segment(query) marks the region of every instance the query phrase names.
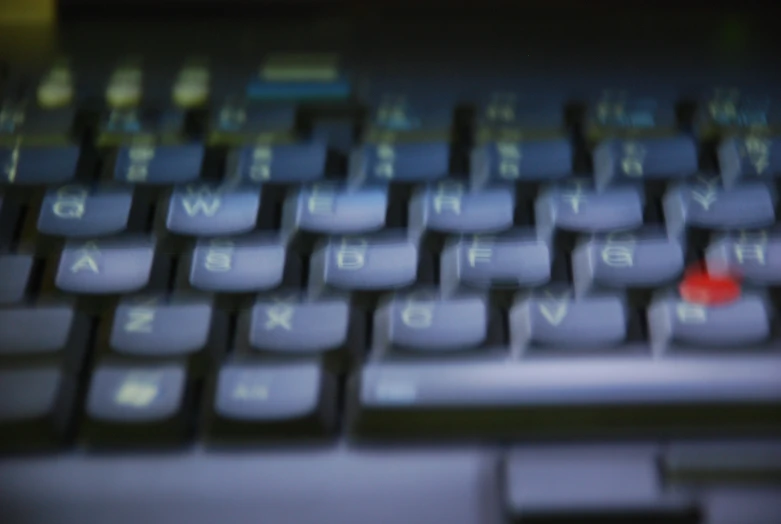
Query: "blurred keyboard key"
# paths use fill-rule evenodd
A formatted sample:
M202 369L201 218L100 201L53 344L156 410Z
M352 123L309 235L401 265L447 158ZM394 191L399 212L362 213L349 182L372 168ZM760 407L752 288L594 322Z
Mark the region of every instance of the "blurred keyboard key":
M434 291L430 292L418 291L397 293L381 302L374 316L374 340L373 349L380 350L399 349L424 355L434 355L438 353L472 349L478 347L486 341L488 335L489 313L489 305L485 297L472 295L444 298Z
M731 185L740 179L767 178L781 175L781 137L775 137L767 136L761 133L754 133L741 137L731 137L721 142L718 149L718 156L721 175L725 185Z
M409 204L409 226L412 231L419 234L428 231L460 234L497 232L512 227L515 207L515 191L511 186L485 188L471 191L465 182L455 181L441 181L417 190Z
M665 194L663 201L664 213L669 231L674 234L684 231L687 227L720 230L762 228L772 225L775 220L775 208L777 197L775 190L769 185L762 182L749 182L731 187L727 189L723 188L719 177L698 176L695 181L674 187Z
M419 254L416 244L407 238L405 234L388 231L381 234L366 236L348 236L332 237L318 245L311 258L309 282L312 290L317 293L327 288L344 291L383 291L404 287L413 284L418 276Z
M93 444L121 445L166 444L178 442L184 438L187 427L185 413L187 405L187 379L184 366L175 364L154 365L137 365L114 363L106 363L98 366L93 373L86 402L86 438Z
M193 288L203 291L223 293L246 293L263 291L277 287L282 283L285 275L286 255L285 247L276 236L255 233L240 237L227 237L199 240L192 255L189 271L189 283Z
M676 118L673 104L637 93L632 93L622 90L613 90L607 89L594 103L589 105L587 112L585 130L587 138L590 142L596 142L608 138L630 134L634 136L645 134L658 134L662 132L673 133L676 125Z
M76 176L80 153L80 146L24 146L20 140L14 147L0 147L0 184L13 185L37 185L66 183Z
M716 273L737 273L742 280L761 286L777 286L781 284L781 237L775 230L743 230L724 234L716 238L707 249L706 258L709 271Z
M211 413L209 418L207 431L215 438L240 439L263 438L322 437L332 432L335 426L337 385L334 377L315 361L292 363L231 363L222 367L217 377Z
M232 182L220 184L208 183L190 184L175 188L168 204L166 226L169 231L176 234L203 237L241 234L252 230L256 225L261 203L261 189L257 186L236 185Z
M284 233L288 237L300 231L310 233L330 235L361 233L379 230L385 226L388 206L388 191L386 187L378 186L355 187L330 183L320 183L302 187L287 198L284 205L282 225Z
M222 145L243 146L252 141L259 140L270 141L276 138L290 138L291 133L295 126L296 114L296 107L294 103L278 102L258 103L232 99L228 99L213 111L208 142L212 145Z
M83 294L117 294L135 292L154 282L156 276L156 243L153 238L141 236L128 236L67 242L59 260L55 281L57 288L64 292Z
M572 267L575 290L578 295L582 295L597 287L618 289L629 288L652 288L665 285L677 278L683 272L685 260L685 248L679 240L660 231L650 229L633 232L625 232L605 234L596 234L579 242L572 256Z
M0 449L5 450L45 447L58 444L65 437L74 408L76 388L75 381L56 368L0 370Z
M598 192L588 179L575 179L545 188L535 202L535 216L538 229L547 233L559 230L584 233L594 233L635 229L642 226L645 201L643 187L634 185L607 188Z
M771 332L772 311L767 300L761 295L746 291L742 296L732 303L709 306L687 302L673 293L657 297L651 304L648 311L648 322L650 338L656 349L663 351L671 346L700 348L706 351L728 347L744 352L752 345L761 344L767 340Z
M593 152L594 170L597 187L603 188L617 182L662 179L676 179L685 178L695 174L698 168L698 155L697 146L693 139L685 135L679 135L672 137L633 139L611 139L600 143Z
M189 144L161 145L140 143L121 146L118 150L114 166L114 180L136 184L159 185L169 185L180 184L194 181L200 177L204 156L204 145L199 143Z
M763 94L744 92L737 88L731 87L719 87L706 94L700 102L695 120L695 124L698 132L703 138L709 139L723 137L732 134L739 134L760 129L767 129L779 125L779 109L769 96Z
M325 174L327 155L326 145L322 143L312 142L308 143L276 144L249 146L243 148L233 153L235 166L227 171L234 173L238 179L255 182L289 184L311 182L323 178Z
M511 345L516 351L540 347L553 350L562 349L574 352L612 349L624 342L627 336L629 317L629 311L626 300L622 295L614 293L604 293L581 297L576 297L572 290L565 287L550 287L525 294L517 298L509 313L509 321Z
M413 142L368 144L351 155L349 171L351 178L371 183L384 182L425 182L446 177L449 173L449 166L450 146L446 141L438 142L419 143Z
M535 231L512 230L498 235L478 235L464 236L449 240L441 256L440 265L440 280L443 292L448 294L462 287L478 289L533 287L548 282L551 276L552 261L553 257L548 243L538 237Z
M347 98L351 92L351 85L347 76L341 68L338 56L328 53L305 54L275 53L268 56L261 67L259 75L251 79L246 88L246 96L251 99L260 100L329 100Z
M511 142L493 142L482 145L471 152L471 178L478 184L495 182L530 181L548 181L565 177L573 173L573 148L569 138L557 138Z
M21 254L0 254L0 304L4 304L18 302L24 299L27 293L32 276L34 265L34 260L31 255Z
M73 184L50 189L46 192L38 219L37 228L41 233L62 237L91 237L108 235L123 232L129 224L133 202L133 190L129 187L97 186L93 187Z

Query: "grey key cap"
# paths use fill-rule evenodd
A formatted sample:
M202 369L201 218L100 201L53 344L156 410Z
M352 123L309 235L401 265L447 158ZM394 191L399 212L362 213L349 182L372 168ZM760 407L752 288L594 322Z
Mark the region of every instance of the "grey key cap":
M38 219L37 228L43 234L66 237L88 237L109 235L121 232L128 226L133 200L133 189L128 187L98 186L94 187L74 184L51 189L46 192Z
M544 180L548 181L569 176L573 170L573 146L567 137L549 139L499 142L488 143L473 150L471 156L471 178L477 184L523 180L535 181Z
M473 349L484 343L488 335L489 305L485 297L477 295L442 298L437 292L417 291L398 293L383 300L374 315L374 341L373 348L381 350L396 348L426 354Z
M186 426L183 414L186 404L186 376L184 367L176 364L153 366L118 364L103 364L96 368L92 376L86 403L87 422L85 432L90 442L96 444L154 444L178 441L183 438Z
M149 295L122 299L114 312L109 335L109 346L112 351L119 354L137 357L163 357L196 355L215 348L217 343L213 322L215 313L211 301L205 298Z
M315 361L297 363L267 363L263 364L235 363L223 366L219 371L208 430L211 435L226 438L288 437L293 436L311 437L327 435L335 428L336 383L333 377Z
M283 212L282 229L288 237L299 231L331 235L361 233L379 230L385 226L388 204L388 191L386 187L378 186L355 187L326 182L303 187L286 199Z
M673 294L655 298L648 310L648 326L650 338L656 351L664 351L672 347L718 348L731 347L743 351L764 342L770 337L772 310L766 298L759 294L745 291L740 298L733 302L712 307L690 303Z
M55 281L57 288L65 292L96 295L134 292L144 288L154 279L156 241L152 238L141 236L130 236L67 242L59 260Z
M29 285L34 263L34 259L31 255L17 254L5 254L0 256L0 304L11 303L21 301L25 296Z
M669 137L633 139L612 139L600 143L594 151L594 170L597 187L601 189L617 182L635 181L659 179L679 179L694 175L698 167L698 157L697 146L691 137L684 135Z
M777 285L781 284L781 236L775 230L745 230L725 234L715 239L708 248L706 252L706 259L709 270L716 272L734 272L740 275L743 280L762 286Z
M418 274L419 255L417 246L403 234L392 231L388 231L370 236L350 236L332 237L318 246L311 259L309 281L313 291L318 292L328 288L346 291L381 291L404 287L414 283Z
M608 357L594 356L567 362L557 358L510 362L505 360L485 362L465 361L457 362L369 363L360 371L356 390L358 410L352 431L369 436L403 436L461 437L602 436L614 438L618 435L652 437L680 435L723 435L725 431L750 435L779 431L781 420L777 413L781 405L781 358L776 355L753 355L741 354L696 358ZM484 423L486 412L491 412L491 424Z
M635 232L625 232L593 235L581 241L573 252L572 259L572 266L575 290L578 295L585 294L594 287L617 288L652 288L661 286L679 277L684 268L684 247L679 240L660 231L649 229Z
M487 188L471 191L466 183L458 181L442 181L432 185L418 189L409 204L409 227L413 232L433 231L444 233L484 233L504 230L512 227L515 205L514 189L508 186Z
M74 383L61 370L51 367L33 369L0 370L0 449L34 448L55 444L64 436L73 413L76 389Z
M772 187L762 182L749 182L726 189L722 187L722 183L719 177L698 176L691 184L683 184L669 190L665 195L663 201L664 213L669 230L674 233L682 231L688 226L720 230L758 228L772 225L775 220L775 207L777 196Z
M277 236L260 233L255 233L239 237L228 237L199 240L192 255L189 276L189 284L198 290L225 293L239 293L256 292L273 288L282 283L285 271L286 256L285 247Z
M732 137L721 142L718 149L718 156L721 175L725 184L729 186L742 179L768 178L781 175L781 138L767 136L760 133L754 133L739 137Z
M465 236L450 240L446 245L440 260L440 279L444 293L451 293L460 287L484 289L495 288L512 288L537 286L545 283L550 279L551 273L552 255L548 243L532 231L513 230L497 235L481 235Z
M244 186L231 181L220 184L208 183L189 184L177 187L170 198L165 225L169 231L182 235L207 236L233 235L248 232L255 227L260 208L261 190L259 186Z
M589 233L604 232L638 228L643 224L644 192L641 186L612 187L598 192L588 179L575 179L571 181L545 188L535 203L536 224L539 230L549 232L560 230Z
M616 293L606 293L577 297L570 288L553 286L522 295L517 298L509 313L509 323L511 346L515 351L521 351L539 346L551 349L565 349L571 351L614 348L626 340L629 312L625 297Z

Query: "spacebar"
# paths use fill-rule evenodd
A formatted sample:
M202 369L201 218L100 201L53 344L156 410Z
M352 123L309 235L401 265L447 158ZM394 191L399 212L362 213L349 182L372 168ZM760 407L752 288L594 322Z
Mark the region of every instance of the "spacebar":
M635 435L642 436L750 433L777 433L781 431L781 356L719 356L715 357L655 359L619 358L558 359L546 361L371 363L363 368L357 388L357 410L353 426L356 433L365 435L503 437Z

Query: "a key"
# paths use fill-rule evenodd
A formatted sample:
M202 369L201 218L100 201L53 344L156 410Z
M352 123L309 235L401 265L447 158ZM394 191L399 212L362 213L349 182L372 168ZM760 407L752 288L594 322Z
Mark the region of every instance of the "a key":
M192 254L189 269L189 283L193 288L203 291L223 293L250 293L268 290L279 286L285 277L286 261L286 252L284 244L275 236L261 233L255 233L239 237L223 237L199 240Z
M350 178L364 182L374 183L383 182L415 182L422 183L446 177L449 173L449 166L450 146L445 140L436 142L411 142L397 143L391 142L385 143L367 144L351 155L349 168Z
M660 287L674 280L683 272L685 260L684 247L678 238L669 236L665 232L650 228L646 230L593 235L581 241L572 254L572 269L576 294L583 295L595 288L619 289L634 288L642 289Z
M548 234L558 230L582 233L594 233L635 229L643 225L643 213L645 205L645 197L643 189L640 185L628 185L607 188L602 191L597 191L588 179L575 179L545 188L535 202L535 214L537 229Z
M409 205L409 229L419 235L427 231L450 234L470 234L498 232L512 227L515 208L515 190L509 186L483 188L479 190L470 190L466 183L456 180L439 182L417 189Z
M624 135L631 135L636 136L646 134L673 133L676 125L674 105L658 99L638 94L632 94L622 90L605 90L595 102L589 105L586 117L585 132L588 140L593 143L608 138Z
M610 139L600 143L593 152L594 171L597 187L601 189L618 182L665 179L664 180L685 178L695 174L698 167L698 158L697 145L691 137L684 135L679 135L671 137L630 139Z
M365 365L355 378L357 413L351 431L365 437L404 436L445 438L474 437L492 438L607 437L627 436L653 438L677 436L740 434L756 436L760 434L777 433L781 423L778 413L781 406L781 358L776 355L733 355L654 357L648 356L590 356L572 361L542 357L514 362L505 359L484 361L375 362Z
M748 182L725 189L718 177L698 176L694 182L672 187L663 198L664 213L669 231L674 234L682 232L688 227L718 230L726 230L760 228L772 225L775 220L775 208L777 197L775 190L769 185L762 182Z
M131 143L119 147L114 164L113 177L117 181L135 184L154 185L165 185L182 184L195 181L200 177L204 158L204 145L199 143L183 144L158 144L141 142L135 144Z
M182 364L171 363L156 365L149 365L114 363L102 363L93 372L86 402L86 419L85 436L92 445L154 445L178 443L185 438L187 429L188 387L185 368Z
M374 338L373 349L383 352L394 349L426 355L475 349L485 343L488 337L490 308L486 298L480 295L466 295L444 298L435 291L418 290L414 291L397 293L381 302L374 315Z
M262 144L244 147L232 154L227 171L239 179L252 182L264 183L293 184L311 182L321 179L325 176L327 149L325 143L313 142L302 142L289 144Z
M375 235L331 237L318 245L311 257L309 283L315 295L327 288L343 291L382 291L405 287L415 282L418 276L419 254L417 245L401 233L389 230Z
M546 139L514 141L500 141L487 143L474 149L471 154L470 174L473 181L479 185L495 182L534 181L550 181L571 175L573 168L573 146L567 137Z
M143 295L123 299L114 310L112 317L105 319L107 349L114 354L137 358L161 359L175 357L189 357L192 361L196 360L205 365L207 360L215 359L227 343L224 318L214 308L210 299L202 297L169 295Z
M71 184L48 190L44 196L37 222L38 232L51 236L76 238L97 237L120 233L126 230L131 222L131 212L133 205L133 189L129 187L115 186L89 186L77 184Z
M627 328L629 321L629 310L625 298L617 293L607 293L595 294L583 297L576 297L572 289L561 286L552 286L518 296L509 313L509 322L511 346L515 352L538 349L547 351L561 349L573 352L580 351L609 350L624 342L627 336Z
M283 210L282 229L288 238L299 232L333 235L361 233L379 230L385 226L388 210L388 188L380 186L356 187L330 183L320 183L302 187L293 193L286 199Z
M742 280L761 286L778 286L781 282L781 236L774 230L744 230L724 234L716 238L707 249L706 258L708 269L715 273L738 273Z
M717 138L735 134L740 134L758 129L766 129L779 125L779 108L767 95L744 92L734 87L719 87L706 94L700 102L695 120L695 125L698 132L705 139Z
M443 293L448 294L461 288L482 289L513 289L521 287L534 287L545 283L551 278L552 256L550 246L533 231L519 230L511 230L497 235L470 235L451 239L446 245L440 260L440 280Z
M324 437L334 430L336 419L336 403L337 385L334 377L317 362L309 360L304 362L268 363L237 362L224 365L218 372L207 427L208 434L216 439L236 439L279 438L287 440L291 437Z
M0 364L53 365L69 373L75 373L80 370L89 339L89 323L86 317L79 313L71 304L40 304L8 307L0 309Z
M721 142L718 148L718 156L720 172L724 183L729 186L742 179L749 179L777 177L781 174L781 139L777 136L768 136L762 133L750 133L743 136L729 138Z
M74 409L76 389L74 380L55 367L43 368L0 370L0 449L11 450L56 446L66 435Z
M168 203L166 218L166 227L170 232L181 235L206 237L211 236L234 235L245 233L253 229L257 222L261 200L261 190L259 186L236 185L233 181L220 184L208 183L189 184L175 188Z
M684 349L689 348L708 350L728 348L739 350L740 354L752 346L760 345L767 340L771 331L772 309L765 297L759 293L745 292L734 302L711 307L685 301L676 293L663 293L654 299L648 309L648 322L649 336L656 351L666 351L676 348Z
M91 240L68 241L60 257L55 278L56 287L64 292L90 295L123 294L138 291L147 286L156 286L165 275L164 263L166 258L156 253L156 242L153 237L141 236L126 236Z
M31 281L35 261L33 256L25 254L2 254L0 257L0 304L18 302L25 298Z
M0 184L9 185L44 185L65 183L76 177L80 154L80 147L75 145L67 146L37 146L25 145L21 139L13 146L0 146Z

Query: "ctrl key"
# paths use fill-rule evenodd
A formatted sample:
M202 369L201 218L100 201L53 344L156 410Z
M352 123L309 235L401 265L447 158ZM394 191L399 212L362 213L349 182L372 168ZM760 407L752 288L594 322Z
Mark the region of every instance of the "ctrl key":
M75 384L61 371L54 368L0 370L0 451L54 447L65 438L69 422L73 413L75 394Z

